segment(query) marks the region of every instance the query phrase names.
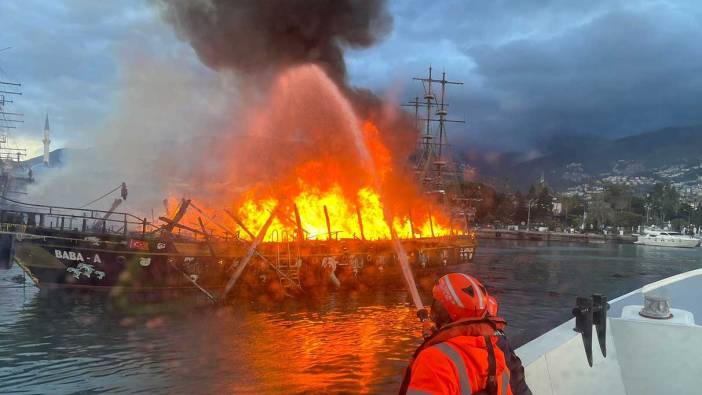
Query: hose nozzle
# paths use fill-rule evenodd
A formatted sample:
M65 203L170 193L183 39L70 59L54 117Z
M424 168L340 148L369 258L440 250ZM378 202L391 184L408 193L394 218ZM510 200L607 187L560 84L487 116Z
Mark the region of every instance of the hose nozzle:
M436 328L435 324L430 320L429 316L429 312L427 308L422 308L417 311L417 315L420 320L422 324L422 335L425 339L431 336L435 332Z
M420 322L424 322L428 320L429 320L429 312L427 308L419 308L416 313L418 318L419 318Z

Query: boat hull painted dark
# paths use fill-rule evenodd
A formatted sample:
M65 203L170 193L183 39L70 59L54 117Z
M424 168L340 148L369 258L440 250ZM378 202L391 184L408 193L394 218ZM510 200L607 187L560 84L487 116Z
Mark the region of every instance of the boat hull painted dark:
M201 288L215 295L220 293L248 250L245 242L208 245L202 242L167 243L157 240L136 240L137 249L128 247L134 242L128 238L108 240L71 238L54 235L47 237L33 236L14 239L14 260L40 288L56 288L151 291ZM402 273L397 257L388 241L309 241L286 243L263 243L248 264L236 290L282 294L313 289L372 288L402 285ZM471 262L475 251L475 240L451 238L403 242L412 268L418 281L432 281L436 275L452 265Z

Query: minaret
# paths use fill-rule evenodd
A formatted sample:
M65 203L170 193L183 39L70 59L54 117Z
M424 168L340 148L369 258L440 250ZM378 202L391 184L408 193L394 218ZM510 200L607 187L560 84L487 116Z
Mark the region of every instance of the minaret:
M49 159L50 149L50 130L48 116L48 112L46 115L44 131L44 137L42 141L44 145L44 149L43 162L47 167L50 165Z

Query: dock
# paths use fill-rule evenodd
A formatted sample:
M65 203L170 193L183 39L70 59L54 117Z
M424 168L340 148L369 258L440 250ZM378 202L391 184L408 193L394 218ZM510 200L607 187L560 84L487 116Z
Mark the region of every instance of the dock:
M635 235L628 234L622 235L617 234L573 233L564 232L544 231L511 230L499 229L478 229L476 231L478 240L487 240L491 239L506 240L550 241L588 243L599 244L609 243L630 244L634 243L637 239Z

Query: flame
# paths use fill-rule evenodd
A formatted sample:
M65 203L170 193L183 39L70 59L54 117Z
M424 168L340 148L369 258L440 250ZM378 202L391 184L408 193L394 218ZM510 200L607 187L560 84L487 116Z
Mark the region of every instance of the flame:
M240 231L240 236L250 238L249 233L256 235L275 211L274 218L265 236L266 241L292 240L298 236L298 217L305 238L319 240L352 238L372 240L391 238L391 225L400 238L444 236L455 230L443 211L417 189L412 177L404 173L404 158L396 158L388 145L388 135L393 132L381 130L377 117L370 115L360 122L350 103L331 80L316 66L300 66L292 69L280 76L270 94L270 106L254 114L247 125L252 135L268 137L263 144L254 146L240 156L240 161L228 164L233 170L254 168L253 176L260 175L261 180L236 193L227 192L216 199L245 226L245 230L230 216L198 200L193 202L202 212L189 212L182 221L189 226L199 226L197 216L204 216L203 220L219 224L218 231L228 229ZM300 100L298 92L314 91L315 95ZM176 199L169 199L167 212L175 212Z

